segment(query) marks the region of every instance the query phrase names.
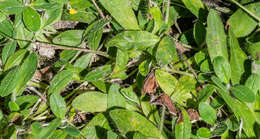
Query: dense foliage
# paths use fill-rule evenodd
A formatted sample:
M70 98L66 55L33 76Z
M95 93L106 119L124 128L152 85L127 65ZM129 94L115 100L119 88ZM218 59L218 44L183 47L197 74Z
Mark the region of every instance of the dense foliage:
M37 139L56 138L60 139L65 138L106 138L110 139L123 138L143 139L148 138L186 139L219 138L223 139L244 138L260 138L260 2L256 0L0 0L0 50L1 54L0 67L0 138L33 138Z

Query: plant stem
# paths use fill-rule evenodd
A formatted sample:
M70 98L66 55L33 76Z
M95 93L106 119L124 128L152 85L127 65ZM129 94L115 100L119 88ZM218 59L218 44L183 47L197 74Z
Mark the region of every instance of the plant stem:
M101 9L100 9L95 1L96 0L92 0L92 2L98 11L98 12L104 20L105 19L106 19ZM108 29L111 29L111 27L109 23L107 25Z
M169 18L169 14L170 4L170 0L167 0L167 6L165 20L166 24L168 24Z
M162 106L161 118L160 121L159 130L162 134L164 123L164 121L166 108L165 106ZM162 136L161 137L162 139Z
M257 20L258 20L259 23L260 21L260 17L257 16L246 8L238 2L234 0L229 0L232 2L242 9L246 12L251 16Z

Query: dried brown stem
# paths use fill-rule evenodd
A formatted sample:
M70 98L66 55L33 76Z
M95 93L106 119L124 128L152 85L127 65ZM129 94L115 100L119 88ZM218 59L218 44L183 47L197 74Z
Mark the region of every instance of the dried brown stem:
M101 9L100 9L95 1L96 0L92 0L92 2L98 11L98 12L104 20L105 18L106 20L106 18L103 13ZM110 30L111 28L111 27L109 23L108 22L107 26Z

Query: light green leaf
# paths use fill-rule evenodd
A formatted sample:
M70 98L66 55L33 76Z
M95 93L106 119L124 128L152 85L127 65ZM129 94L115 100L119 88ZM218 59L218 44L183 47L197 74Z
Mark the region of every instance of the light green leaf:
M127 65L129 59L128 52L125 50L117 49L116 62L115 66L113 70L113 75L110 77L115 78L125 79L127 77L125 73L126 68L127 69L126 65Z
M89 82L95 81L100 79L103 78L107 77L112 71L112 66L110 65L106 65L104 66L98 67L94 70L90 71L85 77L84 80L88 81Z
M5 65L4 70L5 71L6 71L18 65L20 65L23 59L27 53L28 51L25 49L21 49L19 50L9 57Z
M55 3L50 9L46 9L46 11L45 12L42 20L43 26L44 27L48 25L51 25L57 22L61 19L61 17L63 10L63 4L61 3Z
M81 30L67 30L69 31L65 31L61 33L55 37L53 39L53 43L61 45L71 46L74 47L78 47L76 46L80 45L81 41L82 41L83 33L85 31Z
M62 20L76 21L89 24L93 22L96 18L96 15L92 12L81 11L77 11L77 13L75 14L70 14L67 12L65 10L62 16Z
M202 10L205 10L205 8L202 2L200 1L202 0L182 0L182 1L187 8L197 17L199 17L201 13Z
M36 32L40 29L41 25L41 21L40 16L37 11L32 8L28 6L24 8L23 15L23 19L24 23L28 29L34 32Z
M4 65L9 56L13 54L15 52L16 46L16 41L10 41L12 42L8 42L4 47L2 50L2 62Z
M68 83L72 80L73 75L74 74L70 71L65 70L59 73L54 77L50 83L50 86L48 92L49 95L54 93L58 93L64 88L65 88Z
M244 67L245 69L244 65L247 58L247 56L240 47L239 44L239 43L232 31L232 28L230 28L229 31L229 38L230 54L230 58L231 76L231 80L233 85L238 84L239 84L243 73L245 72Z
M213 67L216 75L220 78L222 82L226 83L230 83L229 82L231 75L231 70L230 66L228 62L225 58L221 56L218 56L214 58L213 63Z
M176 139L189 139L191 135L191 122L189 118L188 114L184 108L181 108L183 119L184 120L179 123L175 125L175 135Z
M65 117L66 111L66 105L65 101L62 96L59 95L59 93L53 93L50 97L50 107L55 116L56 116L62 119Z
M84 55L83 55L77 59L73 65L75 67L80 69L80 71L81 71L87 68L91 63L92 59L94 55L93 53L89 53Z
M216 110L211 107L210 105L205 102L201 102L199 105L199 112L202 119L209 124L213 125L215 121L217 118L217 114Z
M252 57L252 58L256 60L260 60L260 55L259 57L260 49L260 42L256 42L258 43L253 43L249 45L248 50L248 51Z
M120 132L125 135L127 132L132 131L137 131L141 133L146 136L153 137L160 137L161 135L159 131L151 122L141 115L139 113L127 110L124 110L117 109L110 111L110 115L113 120L115 123L119 131Z
M18 23L15 27L16 34L15 35L18 40L17 42L18 42L20 48L24 48L30 44L30 42L26 41L19 41L19 39L24 40L32 40L32 39L34 35L34 33L28 30L22 22ZM19 17L16 17L17 21L18 20L17 18Z
M107 107L107 94L104 94L100 92L93 91L89 91L80 95L73 100L72 105L75 109L81 110L87 112L101 112L106 111Z
M106 45L107 47L114 46L118 47L118 48L127 50L131 49L144 50L151 47L155 47L154 46L160 39L159 37L154 35L151 33L144 31L125 31L123 32L118 34L109 41Z
M134 93L133 87L127 87L129 88L124 88L120 90L120 91L124 97L131 101L135 102L135 103L139 104L139 99L135 92Z
M149 9L149 12L154 20L154 27L152 32L155 33L157 33L162 25L163 20L162 19L162 15L161 11L159 7L153 7Z
M237 85L233 87L232 86L231 92L234 96L240 100L245 102L252 103L255 101L255 95L253 91L247 87L243 85Z
M258 74L253 73L253 75L252 73L246 81L245 86L246 86L251 89L254 93L255 94L257 94L257 92L260 88L260 75Z
M213 93L215 89L216 88L212 85L208 85L204 87L198 94L197 100L200 102L204 102L208 100L208 99Z
M63 130L64 132L69 134L70 135L74 137L79 137L80 136L80 132L76 127L72 126L69 126L67 127Z
M207 26L206 41L208 49L208 51L211 61L213 61L215 57L219 56L223 56L227 61L228 59L227 46L226 39L226 35L224 30L224 26L221 20L221 19L216 11L211 9L208 16L207 21Z
M178 80L173 76L169 73L158 69L158 70L155 71L156 80L157 80L159 85L165 93L169 95L169 96L173 96L172 95L178 83Z
M105 9L112 15L119 24L127 30L138 30L139 28L136 18L131 6L131 1L127 0L107 0L100 0L100 2Z
M24 7L19 1L15 0L4 0L0 1L0 11L1 11L8 14L17 14L21 13Z
M197 136L198 136L202 138L210 138L212 136L211 131L207 128L201 127L203 128L199 128L197 131Z
M120 90L120 86L117 84L112 84L110 87L108 94L107 103L108 110L110 108L116 107L125 108L126 106L125 99L121 94L119 90Z
M257 25L257 21L244 11L244 10L240 8L233 14L232 14L228 20L228 23L233 30L236 37L242 37L246 36L252 32L256 27ZM259 17L260 17L260 10L259 12L260 6L260 2L254 2L256 3L249 4L244 7L254 14Z
M169 64L173 61L174 57L178 57L177 55L176 48L175 44L173 40L170 36L165 36L160 42L157 49L156 54L156 59L159 64L165 65Z

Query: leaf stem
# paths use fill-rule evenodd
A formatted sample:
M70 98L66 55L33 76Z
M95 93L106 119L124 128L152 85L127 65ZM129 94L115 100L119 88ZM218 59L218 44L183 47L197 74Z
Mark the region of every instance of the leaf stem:
M234 0L229 0L232 2L242 9L246 12L251 16L257 20L258 20L259 23L260 21L260 17L257 16L246 8L238 2Z
M162 106L162 109L160 122L159 129L160 133L162 134L164 124L164 122L166 107L164 106ZM162 138L162 136L161 134L161 138Z

